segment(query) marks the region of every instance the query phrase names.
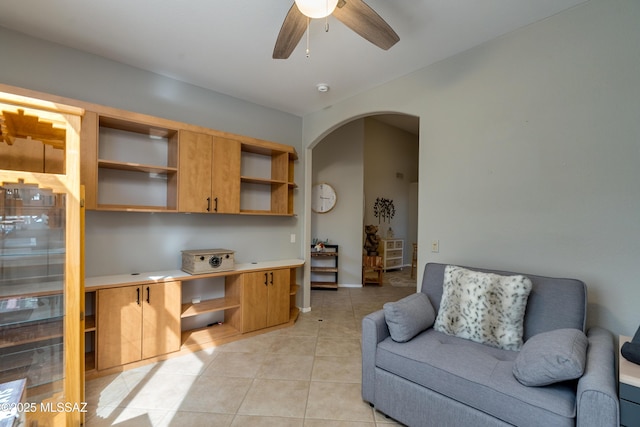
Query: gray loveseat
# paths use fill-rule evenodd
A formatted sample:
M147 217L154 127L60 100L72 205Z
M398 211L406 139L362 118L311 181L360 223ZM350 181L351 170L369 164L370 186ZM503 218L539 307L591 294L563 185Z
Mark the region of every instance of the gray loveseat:
M617 400L613 335L602 328L592 328L584 335L586 312L586 287L582 281L525 275L533 283L526 304L522 339L527 347L527 341L538 334L569 328L580 330L585 342L583 372L579 378L541 386L525 386L516 379L513 371L519 351L506 350L439 332L430 326L404 343L392 340L383 309L364 317L362 324L362 397L379 411L409 426L581 426L605 427L619 425L619 405ZM430 263L425 266L421 292L427 295L436 314L442 301L445 265ZM470 270L512 275L516 273L470 268Z

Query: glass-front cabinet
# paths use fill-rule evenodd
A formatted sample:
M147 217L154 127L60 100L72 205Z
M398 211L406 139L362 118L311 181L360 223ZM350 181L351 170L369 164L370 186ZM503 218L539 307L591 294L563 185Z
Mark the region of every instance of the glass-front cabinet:
M24 391L15 403L3 404L0 418L14 416L10 412L21 412L28 425L46 426L79 425L83 419L83 321L83 285L81 265L81 245L82 239L79 167L79 138L82 110L75 108L0 92L0 384L20 385Z

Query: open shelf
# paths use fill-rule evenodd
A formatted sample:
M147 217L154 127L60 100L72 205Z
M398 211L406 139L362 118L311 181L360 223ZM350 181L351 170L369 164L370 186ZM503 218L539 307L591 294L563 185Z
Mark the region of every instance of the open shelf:
M177 167L171 167L150 165L137 163L127 162L123 162L108 160L98 159L98 167L101 168L148 173L165 174L177 173Z
M207 300L196 304L190 303L182 304L181 309L181 318L185 318L202 314L213 312L222 311L228 309L240 307L240 302L239 298L216 298L218 299Z
M95 358L95 352L86 352L85 355L85 372L90 371L92 371L96 369Z
M338 272L338 268L336 267L312 267L311 271L313 272L322 273L336 273Z
M297 294L300 288L300 285L295 284L291 284L291 286L290 295L293 296Z
M235 336L240 335L241 331L226 323L222 323L207 327L190 330L182 333L182 349L197 347L206 345L216 341Z
M338 286L338 275L339 269L338 265L339 249L339 245L330 245L328 243L322 251L316 251L312 244L311 251L311 264L310 268L311 276L311 289L330 289L337 290Z
M89 315L85 317L85 332L89 332L94 331L96 330L96 326L95 315Z
M177 210L173 208L169 208L164 206L138 206L119 204L97 204L97 210L106 211L115 211L138 212L177 212Z
M151 123L140 123L128 121L124 119L105 116L99 116L98 123L97 157L96 161L97 171L97 191L96 210L111 210L148 212L177 210L177 166L178 130L155 125Z

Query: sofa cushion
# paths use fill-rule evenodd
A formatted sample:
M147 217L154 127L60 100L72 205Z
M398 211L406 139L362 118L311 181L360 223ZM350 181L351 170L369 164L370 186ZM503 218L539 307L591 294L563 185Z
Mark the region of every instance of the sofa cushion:
M475 271L456 266L447 266L445 270L442 299L434 328L441 332L507 350L520 350L522 343L524 316L528 297L532 287L531 281L523 275L504 276L495 274Z
M392 339L398 342L404 342L408 341L421 332L433 325L435 317L435 312L431 303L427 295L422 293L415 293L395 302L384 303L383 308L386 322Z
M396 375L493 416L510 424L522 426L552 425L557 426L573 426L575 422L575 387L569 382L558 383L544 387L526 387L519 383L512 373L513 365L518 353L513 351L504 350L441 333L430 328L405 343L398 343L388 338L379 343L376 358L376 367Z
M562 381L571 380L581 377L585 368L588 339L581 330L565 328L547 332L536 335L526 341L514 363L513 374L520 383L527 386L542 386Z

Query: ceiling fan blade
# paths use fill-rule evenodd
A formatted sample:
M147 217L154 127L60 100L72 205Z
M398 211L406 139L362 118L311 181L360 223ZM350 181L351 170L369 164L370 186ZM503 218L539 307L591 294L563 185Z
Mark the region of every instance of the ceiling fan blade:
M300 12L296 4L294 3L286 16L277 38L273 53L273 59L287 59L296 47L307 28L307 17Z
M396 32L369 6L362 0L341 0L333 13L335 17L362 37L384 50L387 50L399 41L400 39Z

